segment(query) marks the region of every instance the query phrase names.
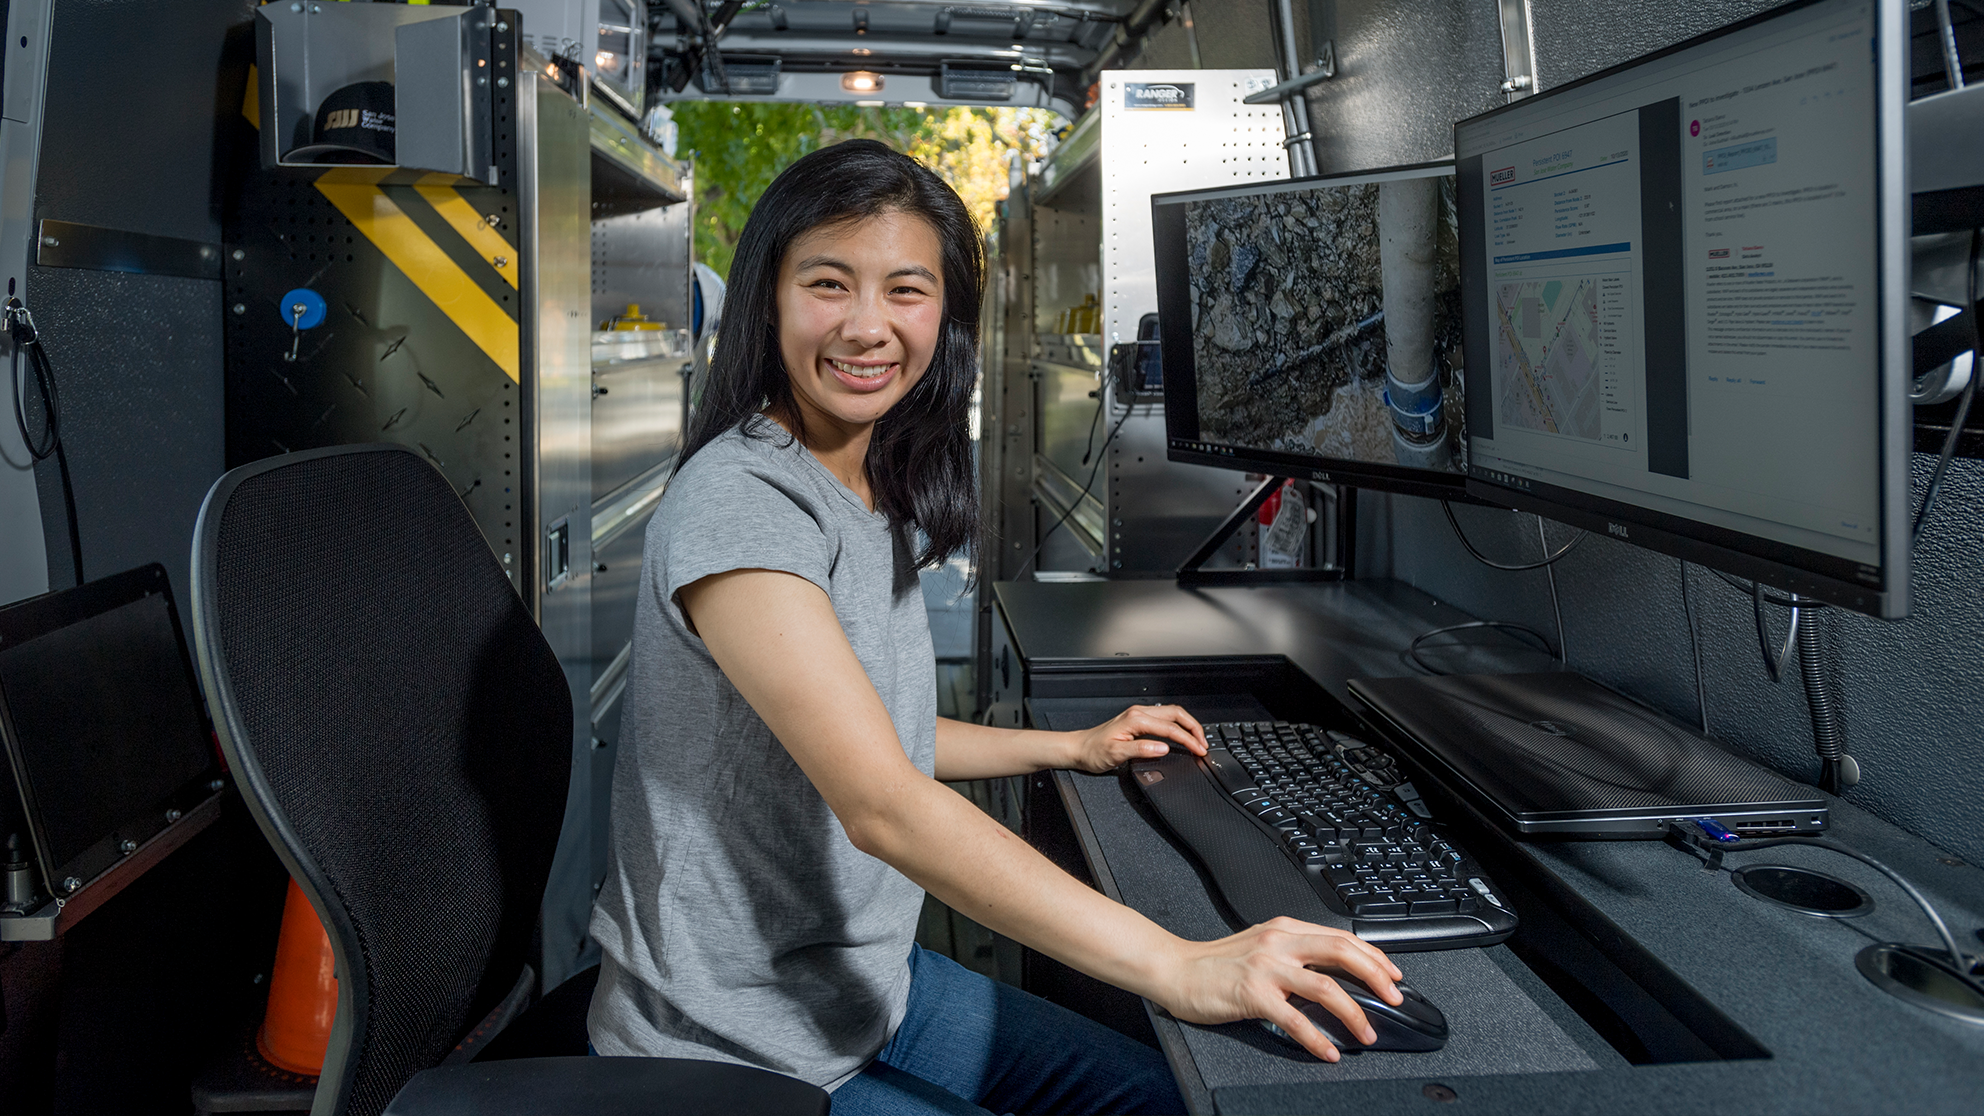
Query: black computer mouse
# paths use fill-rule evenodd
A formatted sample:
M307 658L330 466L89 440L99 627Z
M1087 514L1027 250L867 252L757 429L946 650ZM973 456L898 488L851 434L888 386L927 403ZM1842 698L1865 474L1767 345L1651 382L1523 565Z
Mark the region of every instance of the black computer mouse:
M1346 1025L1323 1006L1298 996L1290 996L1290 1003L1298 1008L1342 1051L1430 1052L1441 1049L1447 1040L1448 1029L1444 1014L1420 993L1403 981L1395 982L1404 999L1398 1007L1388 1004L1356 978L1331 974L1333 978L1364 1012L1375 1033L1375 1041L1367 1046L1352 1037ZM1293 1043L1293 1039L1273 1023L1263 1020L1262 1025L1272 1033Z

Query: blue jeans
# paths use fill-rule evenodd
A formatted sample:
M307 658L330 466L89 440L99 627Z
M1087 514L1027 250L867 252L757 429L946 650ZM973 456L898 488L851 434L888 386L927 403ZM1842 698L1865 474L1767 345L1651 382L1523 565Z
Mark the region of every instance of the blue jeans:
M983 1116L987 1113L1068 1113L1181 1114L1186 1109L1162 1055L1142 1044L1066 1009L973 972L940 955L913 946L910 958L912 981L906 1017L871 1066L836 1089L831 1099L833 1116Z

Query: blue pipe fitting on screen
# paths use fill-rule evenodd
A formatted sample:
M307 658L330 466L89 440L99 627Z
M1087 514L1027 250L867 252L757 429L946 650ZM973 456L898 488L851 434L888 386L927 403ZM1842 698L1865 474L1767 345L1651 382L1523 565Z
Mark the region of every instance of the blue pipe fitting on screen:
M1410 434L1426 439L1444 430L1442 394L1436 390L1430 393L1402 398L1395 391L1395 384L1384 389L1384 398L1391 411L1395 426Z
M1443 398L1443 382L1436 369L1429 369L1425 380L1413 383L1403 382L1388 364L1386 371L1386 392L1394 410L1402 414L1422 414Z

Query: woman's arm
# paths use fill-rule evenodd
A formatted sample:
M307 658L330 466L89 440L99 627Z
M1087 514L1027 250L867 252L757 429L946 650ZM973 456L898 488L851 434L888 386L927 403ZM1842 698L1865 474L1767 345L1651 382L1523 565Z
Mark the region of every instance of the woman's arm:
M1167 739L1197 755L1206 755L1207 745L1201 725L1180 706L1133 706L1107 723L1081 732L1056 732L990 727L939 717L936 728L936 779L947 782L1004 777L1055 768L1070 768L1100 775L1131 759L1160 757L1168 751Z
M1314 1025L1286 1001L1291 992L1325 1005L1366 1042L1375 1038L1362 1013L1334 981L1307 966L1336 968L1355 976L1394 1004L1402 999L1392 983L1401 974L1380 951L1348 934L1284 918L1214 942L1187 942L1073 879L961 796L922 774L908 759L882 704L821 589L797 576L765 570L738 570L705 578L679 591L683 606L720 668L776 735L832 809L852 844L892 866L964 915L1095 977L1156 1001L1181 1019L1208 1024L1256 1017L1271 1020L1320 1058L1334 1061L1338 1052Z

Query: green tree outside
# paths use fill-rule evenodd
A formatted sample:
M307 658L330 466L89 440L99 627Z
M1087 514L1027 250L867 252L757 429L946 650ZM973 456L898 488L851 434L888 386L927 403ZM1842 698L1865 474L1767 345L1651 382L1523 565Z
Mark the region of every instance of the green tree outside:
M779 173L805 153L852 138L874 138L927 164L956 189L982 228L988 225L1006 193L1012 152L1031 163L1047 156L1062 118L1046 109L925 109L755 102L679 101L671 105L679 129L678 150L695 159L695 250L697 259L727 277L736 242L756 201Z

